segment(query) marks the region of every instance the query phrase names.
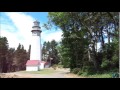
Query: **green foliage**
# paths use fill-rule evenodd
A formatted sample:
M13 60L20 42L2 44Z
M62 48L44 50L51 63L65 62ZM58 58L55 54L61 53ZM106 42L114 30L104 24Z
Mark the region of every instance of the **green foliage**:
M119 59L118 55L114 54L111 61L113 65L118 65L119 61Z
M72 68L72 73L76 74L80 72L78 71L82 71L81 70L80 68L74 68L73 70Z
M112 78L119 78L119 73L113 73L112 76Z
M55 63L52 67L55 71L57 67L57 66Z
M49 18L49 23L53 24L61 29L63 33L62 38L61 46L59 49L60 56L60 60L62 63L64 67L68 65L70 67L71 71L75 69L75 73L78 71L74 68L79 68L83 69L78 73L81 74L82 72L86 72L86 74L93 74L99 72L105 71L109 71L113 69L118 68L118 52L119 54L118 47L118 16L118 12L50 12L48 16ZM97 50L97 45L98 41L101 45L101 50ZM108 43L106 44L104 39L107 38Z
M112 78L112 75L108 73L104 73L106 74L100 74L90 75L86 75L90 78Z
M42 53L42 57L44 58L41 58L45 61L46 61L51 62L52 66L54 64L58 64L59 62L58 50L57 49L58 43L54 40L50 41L52 42L47 41L49 42L44 42L43 44ZM54 58L53 59L50 61L50 58Z
M84 72L81 70L76 74L81 75L85 74L85 72ZM86 74L86 75L87 75L88 74Z
M17 50L16 50L13 48L9 48L9 45L6 37L0 37L0 72L4 72L4 73L8 72L21 70L25 70L26 64L25 66L27 59L28 61L30 52L26 52L26 50L25 50L23 45L19 44L17 48Z
M113 77L113 73L111 72L102 72L104 73L99 72L92 74L88 74L90 73L86 72L81 71L77 73L78 75L88 78L116 78L114 77ZM115 73L114 74L115 76ZM117 76L117 75L116 74L116 76Z
M60 63L62 64L64 68L68 68L70 64L70 60L68 51L70 50L67 48L66 48L60 44L61 45L57 47L57 48L59 55L58 55L60 59Z
M110 61L109 61L104 58L103 59L103 63L102 61L101 68L104 70L108 70L110 66Z
M59 68L63 68L63 65L59 65L58 63L57 67Z
M2 72L6 73L7 71L7 61L8 61L6 57L8 49L8 42L6 37L0 37L0 72Z
M94 74L95 72L96 74L96 71L94 67L95 66L84 66L83 68L83 72L85 72L90 75Z

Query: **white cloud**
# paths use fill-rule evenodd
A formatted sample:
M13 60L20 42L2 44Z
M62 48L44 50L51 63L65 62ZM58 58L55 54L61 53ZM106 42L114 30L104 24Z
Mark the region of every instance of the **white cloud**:
M9 20L5 18L0 17L0 18L2 22L1 24L0 22L0 30L2 31L0 31L2 34L0 35L5 36L6 36L8 40L9 46L10 47L12 47L16 49L19 43L23 44L26 50L28 50L29 46L32 42L31 41L32 34L31 31L33 23L34 19L35 21L34 17L31 16L25 13L19 12L6 12L5 14L8 16L10 20ZM41 21L40 23L41 29L42 31L41 36L42 42L47 41L52 41L53 39L57 41L60 41L62 36L60 35L62 35L62 31L60 30L53 31L53 29L51 30L47 30L41 26L43 25ZM97 43L97 49L99 49L101 45L99 44L101 43ZM105 42L106 44L108 41L106 37ZM9 22L11 21L14 23Z
M19 43L20 43L25 46L24 47L27 51L31 42L32 44L31 40L32 34L31 32L32 28L34 19L35 21L34 17L31 16L26 14L27 13L17 12L6 12L5 15L9 17L10 20L6 19L7 18L2 18L2 22L3 21L5 22L0 23L2 36L3 36L7 37L9 45L9 47L12 47L16 49L17 48ZM45 28L41 27L42 31L41 37L42 39L42 41L50 41L54 39L54 40L58 41L62 38L61 37L62 32L60 30L56 31L53 32L52 30L48 31L49 30L45 30ZM42 24L40 21L40 26L42 26ZM10 22L11 20L12 22L12 23Z
M5 18L2 20L5 20L5 23L1 22L4 24L1 24L2 31L1 29L2 36L6 36L8 40L9 46L9 47L13 47L17 48L17 47L20 42L23 46L24 44L25 49L28 50L31 38L31 31L32 27L31 29L34 19L34 18L24 13L20 12L7 12L5 13L13 23L11 24L10 22L6 22Z
M43 32L41 35L41 36L44 42L45 41L52 41L54 39L56 41L60 41L62 36L60 35L62 35L62 31L60 30L53 32L48 31L50 32Z
M11 13L6 13L7 16L11 19L18 30L17 36L17 40L22 44L23 44L26 49L28 50L31 38L31 29L33 28L31 28L33 24L34 18L26 14L19 12L9 12Z
M2 29L2 33L1 31L2 35L2 36L6 36L9 44L9 47L15 48L16 49L19 43L20 43L17 37L17 34L12 33Z

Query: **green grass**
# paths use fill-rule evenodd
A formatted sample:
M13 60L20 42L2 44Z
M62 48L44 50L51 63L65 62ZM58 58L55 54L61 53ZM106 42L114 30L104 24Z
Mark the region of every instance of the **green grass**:
M97 74L90 75L84 72L84 73L80 75L83 76L84 76L88 78L112 78L112 73L104 73L100 74L96 73Z
M87 77L92 78L112 78L111 74L97 74L93 75L90 75Z
M51 74L55 72L55 70L51 69L42 69L44 70L36 71L21 71L19 72L24 73L35 74Z

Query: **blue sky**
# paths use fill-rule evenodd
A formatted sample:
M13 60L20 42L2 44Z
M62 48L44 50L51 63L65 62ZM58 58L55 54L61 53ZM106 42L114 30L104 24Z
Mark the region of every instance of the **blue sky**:
M12 47L16 49L19 43L22 43L20 44L24 45L25 49L28 50L28 48L31 42L32 33L31 32L33 24L33 20L34 21L37 19L40 23L40 24L42 31L41 36L42 44L45 41L50 41L54 39L57 41L60 41L61 39L62 31L60 29L56 30L55 29L55 28L50 29L52 30L47 30L43 27L42 27L45 22L46 24L48 20L47 15L48 17L48 12L0 12L0 35L3 36L7 37L9 45L9 47Z
M48 12L27 12L25 13L33 17L39 21L44 22L44 23L48 21L47 15L48 17Z
M48 12L0 12L0 35L3 36L7 37L9 45L9 47L15 48L15 49L17 48L19 43L20 43L25 46L24 47L27 51L29 47L29 45L33 42L31 41L32 35L31 31L32 29L33 23L36 19L40 22L41 30L42 30L41 37L41 43L43 44L44 41L50 41L54 39L54 40L59 41L60 41L62 37L61 34L62 36L62 31L60 29L56 30L55 28L50 29L52 30L47 30L43 27L42 27L45 22L46 24L48 20L47 15L48 17ZM99 49L100 47L100 43L97 43L98 47ZM106 37L105 42L107 42L107 38Z

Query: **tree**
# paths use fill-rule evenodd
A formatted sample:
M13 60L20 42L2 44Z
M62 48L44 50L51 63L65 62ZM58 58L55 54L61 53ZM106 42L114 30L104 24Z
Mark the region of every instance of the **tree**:
M29 47L27 54L28 52L28 57L27 55L28 60L30 60L30 56L31 46L30 44Z
M30 46L28 52L24 49L24 46L19 43L18 48L17 46L17 50L16 50L13 48L9 48L9 44L6 37L0 37L0 72L4 73L8 72L21 70L25 70L27 60L29 60Z
M47 55L46 44L48 43L44 42L43 44L42 51L42 56L44 61L45 61L46 53Z
M65 48L61 43L58 47L57 45L58 55L60 61L59 61L61 65L63 65L64 68L69 68L70 64L70 59L68 53L69 49L68 51L68 48Z
M13 62L13 66L15 70L15 71L24 70L25 70L26 66L26 63L29 57L28 56L28 52L25 50L23 45L19 44L16 51L15 50L15 54Z
M2 72L6 73L7 71L7 64L6 61L7 63L6 57L8 49L8 42L6 37L0 37L0 72Z
M54 40L50 41L52 42L47 41L49 42L44 42L43 45L42 52L42 56L44 60L50 62L50 57L51 58L53 58L53 60L51 62L53 64L57 64L59 61L58 53L57 46L58 45L56 41Z
M112 49L111 43L113 43L113 41L111 42L110 40L114 38L117 38L115 37L119 35L114 33L118 32L118 12L50 12L48 16L49 18L49 22L48 24L57 26L59 28L63 31L62 46L63 47L68 49L68 51L67 52L63 50L65 52L66 52L70 61L70 66L71 70L75 68L88 69L86 70L91 72L93 71L97 72L100 71L105 60L103 59L107 58L107 62L109 59L110 61L113 60L112 58L114 57L114 61L118 61L118 60L112 53L112 56L110 56L110 53L115 51L110 49L111 47ZM101 50L102 51L98 50L98 46L97 43L100 42L101 44ZM108 44L105 43L105 38L109 39L108 40ZM108 65L109 70L111 70L110 66ZM115 66L114 68L118 68L117 69L119 68ZM106 53L105 55L105 51L107 51ZM113 46L115 44L114 42ZM64 55L61 56L64 57ZM118 43L117 44L118 46Z
M14 55L15 55L15 49L13 48L9 48L7 54L6 59L7 57L7 72L9 72L13 71L13 67L12 67Z
M53 58L52 62L55 64L57 64L59 62L58 57L58 52L56 48L57 46L57 42L54 40L52 40L50 44L51 46L51 57Z

